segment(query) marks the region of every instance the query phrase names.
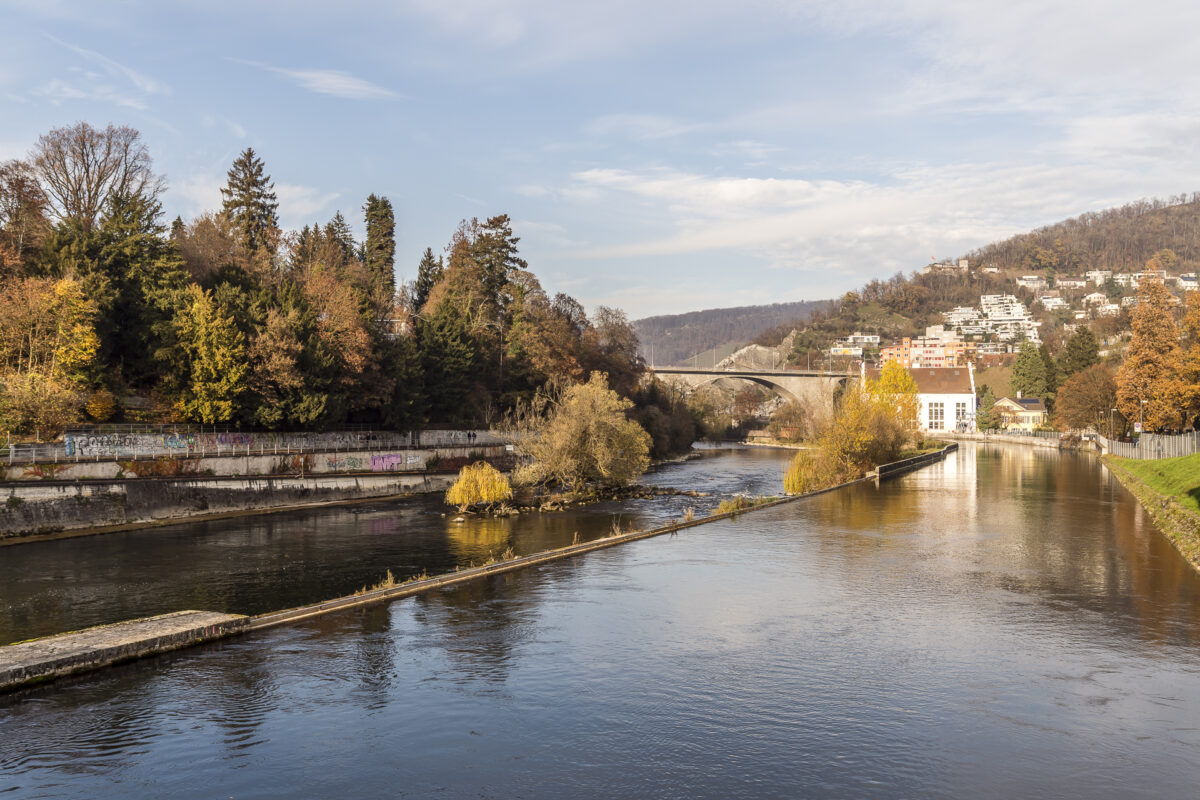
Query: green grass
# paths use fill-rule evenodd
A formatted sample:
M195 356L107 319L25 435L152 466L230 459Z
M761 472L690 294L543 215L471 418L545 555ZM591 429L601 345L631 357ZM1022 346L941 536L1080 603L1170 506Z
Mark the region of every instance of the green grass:
M1120 458L1112 458L1113 462L1139 478L1151 488L1160 494L1176 498L1184 508L1196 513L1200 513L1200 454L1182 457L1153 460L1143 460Z

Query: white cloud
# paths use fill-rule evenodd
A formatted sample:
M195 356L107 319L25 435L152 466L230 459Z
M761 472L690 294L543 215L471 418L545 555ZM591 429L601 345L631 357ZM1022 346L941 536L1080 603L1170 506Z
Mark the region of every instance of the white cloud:
M46 98L57 105L67 101L84 100L112 103L124 107L140 110L146 110L146 104L137 98L127 96L109 85L97 84L77 85L58 79L54 79L30 91L32 95Z
M606 115L597 118L586 125L584 130L587 135L597 137L618 137L636 140L652 140L670 138L704 129L704 125L659 115L624 113Z
M99 65L112 77L124 78L140 91L147 94L170 94L170 89L166 84L116 61L100 53L71 44L46 34L46 38ZM91 71L88 75L96 79L103 77Z
M392 90L380 86L341 70L319 69L288 69L244 60L244 63L284 76L302 88L317 93L355 100L382 100L400 98L400 94Z
M279 213L281 225L286 228L296 228L312 223L318 214L328 210L331 203L341 195L337 192L322 192L319 188L293 184L276 184L275 189L279 204Z

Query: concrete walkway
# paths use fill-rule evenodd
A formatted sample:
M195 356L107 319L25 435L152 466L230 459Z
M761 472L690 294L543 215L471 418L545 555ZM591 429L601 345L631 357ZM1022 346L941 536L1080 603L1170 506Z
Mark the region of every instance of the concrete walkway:
M182 611L55 635L0 648L0 691L84 671L224 637L245 629L250 621L248 616L202 611Z

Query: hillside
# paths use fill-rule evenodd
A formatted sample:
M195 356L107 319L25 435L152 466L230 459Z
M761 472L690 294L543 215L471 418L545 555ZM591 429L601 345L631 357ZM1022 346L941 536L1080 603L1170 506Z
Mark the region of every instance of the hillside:
M1200 265L1200 192L1166 199L1140 200L1121 207L1083 214L1039 229L988 245L966 255L972 264L978 263L1015 271L1033 272L1052 269L1059 272L1100 269L1122 272L1137 272L1158 250L1169 249L1179 256L1179 271L1193 271Z
M646 360L660 365L683 365L698 354L704 354L702 361L719 360L738 346L746 344L767 329L788 323L800 326L814 310L826 307L829 301L801 301L768 305L726 308L644 318L633 323L641 344L641 353Z

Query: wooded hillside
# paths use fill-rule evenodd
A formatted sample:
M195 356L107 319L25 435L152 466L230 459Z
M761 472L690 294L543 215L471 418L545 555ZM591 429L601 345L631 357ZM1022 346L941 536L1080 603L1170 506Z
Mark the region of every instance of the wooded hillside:
M744 345L767 329L786 323L801 325L813 310L825 307L829 301L802 301L798 302L704 310L675 315L654 316L638 320L633 323L641 344L641 354L648 361L661 365L680 365L694 355L727 344Z
M1200 192L1163 199L1140 200L1117 208L1088 213L992 244L966 254L972 264L992 265L1006 270L1073 272L1104 268L1116 272L1137 272L1157 251L1169 249L1179 256L1178 271L1194 271L1200 266Z

